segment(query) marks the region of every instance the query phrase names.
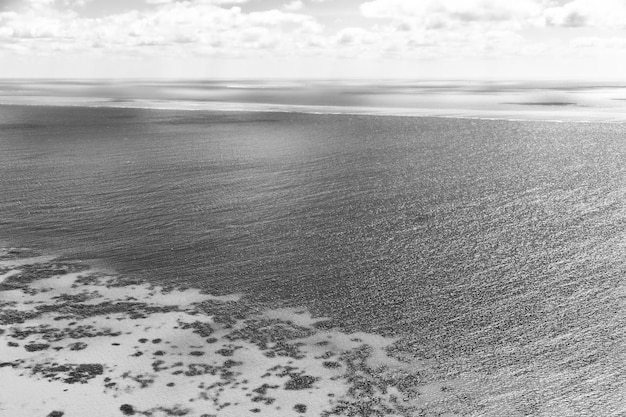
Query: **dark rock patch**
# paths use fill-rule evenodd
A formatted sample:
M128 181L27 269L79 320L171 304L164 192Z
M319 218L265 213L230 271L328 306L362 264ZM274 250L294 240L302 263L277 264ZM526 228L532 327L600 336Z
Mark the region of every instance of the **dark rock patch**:
M20 324L24 322L38 317L40 313L33 311L24 311L5 309L0 312L0 325L5 325Z
M88 347L87 343L81 342L70 343L72 344L68 345L68 347L73 351L78 351L86 349Z
M100 364L68 364L64 365L54 364L49 365L43 364L38 364L32 368L32 374L40 374L45 378L49 380L61 380L65 383L71 384L76 383L87 383L87 381L103 374L104 370L103 366Z
M38 292L28 287L32 282L43 279L49 278L54 276L77 272L88 269L88 265L84 265L69 263L47 263L43 264L22 265L19 268L20 272L7 278L4 282L0 283L0 291L20 290L26 293L34 293Z
M337 362L333 361L325 361L321 364L325 367L331 369L335 369L341 367L341 364Z
M48 349L50 346L49 344L41 343L31 343L24 346L24 349L28 351L29 352L40 351Z
M14 362L1 362L0 364L0 368L9 367L9 366L14 368L19 365L17 361Z
M151 306L145 303L137 302L117 302L106 301L96 304L64 303L60 304L44 305L36 307L37 312L42 313L58 312L67 318L71 317L82 318L82 319L96 316L116 314L127 314L130 319L146 318L149 314L176 311L179 309L175 306Z
M143 389L148 387L154 383L156 381L150 376L141 374L137 375L134 375L129 372L126 372L121 375L122 378L132 380L139 384L139 388Z
M311 388L317 379L314 377L307 375L292 375L290 380L285 383L284 388L286 390L300 390L307 389Z
M187 329L191 328L195 330L192 331L202 337L209 337L214 331L214 330L209 323L199 322L201 321L196 321L191 323L187 323L181 322L180 325L181 329Z
M62 340L68 338L76 339L85 338L89 338L99 336L111 336L115 337L121 335L121 332L114 332L110 329L97 329L93 326L89 325L84 325L71 328L62 329L45 326L33 326L22 329L13 329L11 336L16 339L23 340L32 335L39 335L48 342L53 342Z

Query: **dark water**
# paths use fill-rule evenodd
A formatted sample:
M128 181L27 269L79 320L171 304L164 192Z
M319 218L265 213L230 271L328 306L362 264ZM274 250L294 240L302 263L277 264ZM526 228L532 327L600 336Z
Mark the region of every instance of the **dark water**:
M626 295L626 126L621 124L526 122L422 118L274 113L221 113L119 109L1 106L0 111L0 237L14 245L31 246L86 259L100 258L123 273L139 274L152 281L184 283L222 293L244 292L263 302L309 306L315 313L332 317L344 327L404 336L404 349L431 360L439 376L475 372L479 382L471 394L474 415L554 415L621 415L626 412L626 341L624 303Z

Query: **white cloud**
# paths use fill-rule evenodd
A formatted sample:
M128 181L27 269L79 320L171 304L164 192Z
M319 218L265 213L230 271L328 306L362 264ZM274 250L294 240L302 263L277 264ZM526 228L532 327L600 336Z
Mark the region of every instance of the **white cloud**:
M175 3L180 2L185 2L190 3L188 2L199 4L211 4L215 5L234 4L239 4L246 3L251 0L144 0L149 4L154 4L158 5Z
M626 51L626 37L610 37L606 38L600 37L580 37L574 39L571 43L573 47L579 50L584 50L584 54L586 55L590 52L596 52L603 55L609 51L622 54Z
M29 3L33 5L50 5L54 3L56 1L54 0L27 0L27 3Z
M459 59L463 57L496 57L514 56L525 53L528 42L520 33L521 28L529 28L536 25L536 21L541 21L543 9L541 5L542 0L404 0L372 0L361 4L360 11L364 17L374 19L378 22L374 27L374 43L381 53L388 55Z
M495 23L505 23L525 26L598 27L626 27L626 0L574 0L558 5L553 1L543 0L372 0L361 4L360 9L363 17L389 19L417 24L432 28L444 28L458 24Z
M626 27L626 2L622 0L575 0L560 6L547 8L544 12L545 23L550 26L579 27L589 26L592 27Z
M289 3L288 3L283 6L285 10L290 11L295 11L300 10L304 8L304 3L300 0L294 0Z
M335 38L336 43L340 45L356 45L371 44L375 42L379 39L378 35L362 28L351 27L340 30L336 35Z
M554 0L369 0L360 5L361 14L344 18L344 26L332 17L319 16L319 20L310 14L316 12L314 7L306 8L303 0L284 0L280 9L247 12L246 6L236 7L247 0L144 0L144 7L93 18L96 3L75 7L92 0L27 0L6 4L0 1L0 54L7 51L27 57L36 56L91 56L135 59L173 57L182 62L191 57L230 57L273 60L277 57L308 57L369 59L373 62L388 60L471 60L532 56L540 57L598 55L603 51L623 51L624 42L617 31L626 21L626 0L574 0L558 3ZM590 28L583 34L589 37L573 39L584 33L568 27L603 27L595 35ZM542 38L541 31L559 34L553 38ZM331 10L333 1L323 6Z
M150 49L157 48L162 52L192 55L199 53L222 54L237 56L244 51L249 54L256 50L273 49L277 51L295 50L310 37L319 33L323 28L315 19L307 15L276 10L249 13L245 13L238 7L223 7L216 5L216 1L203 0L194 2L186 1L182 2L170 1L143 12L133 11L96 18L85 18L72 11L61 11L41 3L25 11L0 13L0 48L12 48L18 43L24 52L41 53L45 54L57 49L69 49L89 53L95 50L134 54L151 54Z
M425 25L436 26L442 26L449 22L481 22L515 21L527 19L540 15L542 9L538 0L422 0L418 1L412 0L374 0L361 4L360 9L363 16L371 18L384 18L398 20L413 20Z

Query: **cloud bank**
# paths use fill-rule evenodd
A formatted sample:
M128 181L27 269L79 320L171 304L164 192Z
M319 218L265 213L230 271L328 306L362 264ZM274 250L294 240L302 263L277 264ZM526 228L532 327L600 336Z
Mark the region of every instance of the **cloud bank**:
M340 5L335 2L316 0L292 0L266 8L264 0L144 0L140 2L124 2L120 0L0 0L0 57L58 57L64 54L75 58L111 57L138 59L142 57L180 60L207 57L230 59L292 59L379 60L395 60L421 62L498 59L550 59L555 56L582 56L590 45L613 54L625 46L626 3L621 0L375 0L366 1L347 0Z

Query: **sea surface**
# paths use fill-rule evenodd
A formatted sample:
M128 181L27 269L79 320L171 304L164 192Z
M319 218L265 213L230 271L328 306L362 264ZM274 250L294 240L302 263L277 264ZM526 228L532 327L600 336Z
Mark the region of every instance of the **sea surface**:
M434 380L473 379L457 394L465 398L463 415L482 416L618 416L626 413L626 125L621 123L526 121L282 112L220 112L106 107L1 105L0 110L0 238L5 246L27 247L103 265L147 281L204 289L216 295L240 293L262 305L307 307L314 315L330 317L338 328L401 337L400 348L429 364L425 375Z

